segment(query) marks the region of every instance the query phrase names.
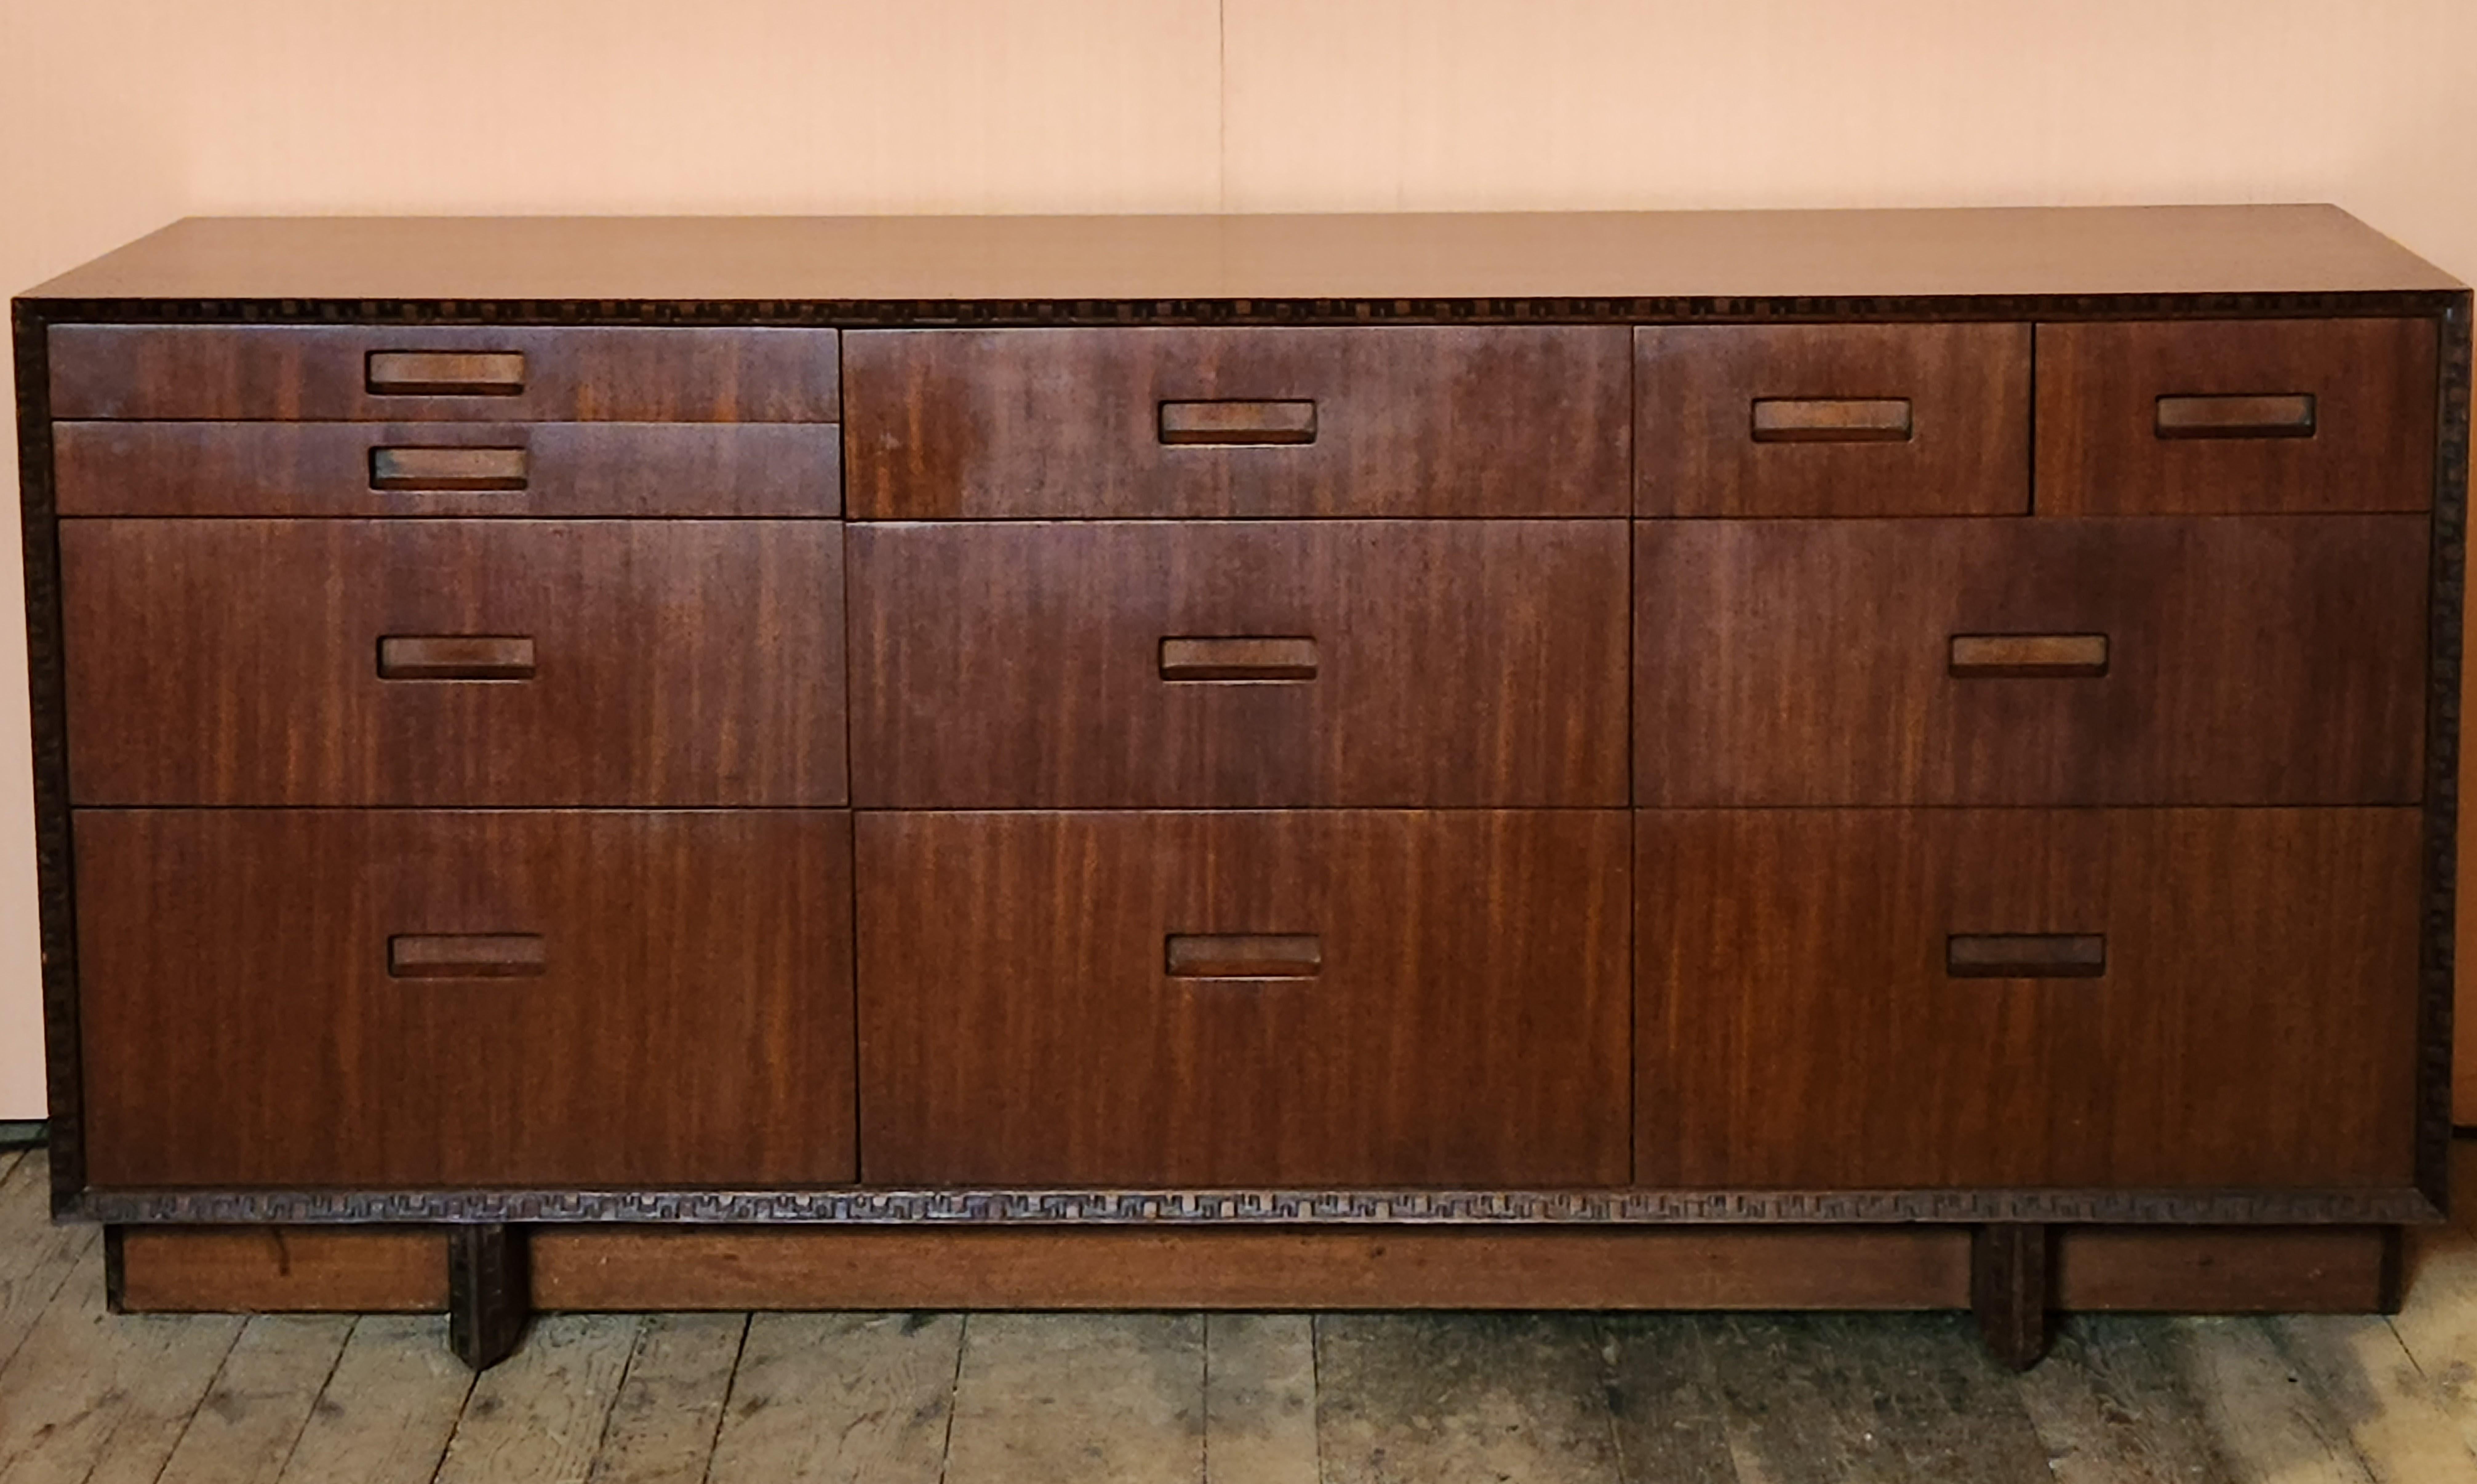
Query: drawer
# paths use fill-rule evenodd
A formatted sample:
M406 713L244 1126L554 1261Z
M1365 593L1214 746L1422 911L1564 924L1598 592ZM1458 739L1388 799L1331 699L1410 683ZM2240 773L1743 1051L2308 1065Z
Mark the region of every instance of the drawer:
M1618 522L1432 522L898 524L851 526L854 793L867 807L1028 807L1620 805L1626 801L1626 526Z
M830 522L76 520L61 523L68 728L76 759L71 796L82 805L832 805L845 801L839 527Z
M472 420L835 422L839 403L837 331L783 328L638 328L545 326L226 325L162 326L63 324L49 330L52 416L68 419Z
M867 1181L897 1184L1564 1186L1623 1183L1628 1170L1626 816L1622 813L894 814L859 816L862 1149Z
M2099 515L2424 511L2433 499L2439 391L2437 326L2421 318L2055 323L2039 325L2036 503L2040 514Z
M1637 514L1648 516L1852 516L2024 514L2030 507L2031 330L2024 324L1844 324L1839 325L1645 327L1635 331Z
M1838 1190L1914 1187L2405 1188L2412 1182L2415 1103L2420 816L2411 809L2088 811L1669 811L1637 816L1638 1179L1647 1185Z
M833 424L115 422L73 421L53 424L54 483L58 511L64 516L834 516L840 510L839 432Z
M848 336L850 509L856 518L1571 516L1623 516L1627 511L1629 363L1623 327L1461 327L868 331Z
M2420 798L2425 699L2427 521L2413 516L2275 518L1645 522L1637 529L1637 798L1659 805L2406 803Z
M668 814L252 810L79 812L75 821L83 1058L90 1178L98 1185L315 1186L793 1184L850 1180L854 1173L848 814L817 811Z

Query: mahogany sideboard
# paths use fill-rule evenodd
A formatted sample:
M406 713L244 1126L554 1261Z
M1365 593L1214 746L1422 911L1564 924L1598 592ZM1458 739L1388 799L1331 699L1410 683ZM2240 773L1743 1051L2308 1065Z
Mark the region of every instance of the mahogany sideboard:
M2470 299L2463 286L2330 207L2038 211L1208 218L186 220L13 303L56 1212L102 1223L122 1307L443 1309L468 1363L505 1355L534 1307L1972 1307L1998 1354L2027 1365L2060 1309L2380 1309L2396 1298L2400 1228L2444 1206Z

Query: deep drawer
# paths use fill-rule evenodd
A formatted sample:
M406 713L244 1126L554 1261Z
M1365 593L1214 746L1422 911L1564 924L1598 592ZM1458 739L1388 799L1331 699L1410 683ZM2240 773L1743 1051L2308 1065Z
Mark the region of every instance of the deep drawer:
M1628 340L1622 326L861 331L848 335L850 510L856 518L1624 516L1628 509Z
M854 797L864 806L939 808L1257 806L1622 805L1625 801L1627 527L1617 522L1387 522L854 525L851 529Z
M845 801L839 527L831 522L69 520L61 525L74 800L83 804L822 806Z
M53 427L54 489L63 516L834 516L840 510L839 429L832 424L114 422L72 420Z
M2022 514L2030 508L2031 328L2024 324L1900 325L1658 326L1635 331L1637 514L1648 516L1849 516Z
M61 418L437 420L736 421L834 422L840 403L837 331L815 329L336 325L332 326L66 324L50 328L51 415Z
M561 814L288 811L82 812L76 817L81 1016L89 1173L96 1185L790 1184L850 1180L853 1170L848 815L838 812Z
M1917 1187L2405 1188L2413 1178L2420 817L2414 810L1645 811L1637 817L1638 1179L1650 1185L1849 1189Z
M2416 516L2213 519L1642 522L1638 531L1636 688L1637 798L1660 805L2403 803L2421 797L2427 523Z
M2187 514L2427 510L2432 503L2438 400L2436 325L2424 318L2040 324L2037 332L2038 382L2036 504L2041 514Z
M1626 816L1620 812L1414 814L1321 811L1285 814L861 815L858 844L863 1176L872 1183L1571 1185L1622 1183L1627 1171Z

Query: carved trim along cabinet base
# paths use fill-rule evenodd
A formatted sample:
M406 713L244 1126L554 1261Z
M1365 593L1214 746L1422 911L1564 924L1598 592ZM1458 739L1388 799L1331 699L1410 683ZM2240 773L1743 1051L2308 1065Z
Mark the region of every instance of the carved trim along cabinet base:
M13 303L57 1212L107 1224L114 1302L130 1308L442 1308L469 1364L508 1354L532 1306L1972 1307L2000 1357L2034 1362L2055 1308L2379 1309L2396 1300L2400 1228L2443 1207L2471 300L2461 285L2329 207L1376 217L183 221Z

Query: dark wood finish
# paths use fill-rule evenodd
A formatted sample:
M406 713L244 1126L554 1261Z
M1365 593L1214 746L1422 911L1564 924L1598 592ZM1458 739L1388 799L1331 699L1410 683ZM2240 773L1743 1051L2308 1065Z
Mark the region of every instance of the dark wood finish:
M388 636L378 641L377 675L384 680L472 681L477 680L530 680L538 673L538 648L533 639L521 637L457 636Z
M1318 649L1313 638L1164 638L1161 644L1160 673L1165 681L1222 682L1297 681L1314 679L1318 671Z
M523 1229L497 1224L457 1226L448 1233L446 1254L450 1349L472 1371L486 1370L511 1355L521 1340L531 1314L527 1243Z
M187 219L30 291L42 301L259 300L370 314L372 299L478 301L512 310L530 300L607 314L646 304L670 318L701 309L744 319L792 301L847 303L883 323L888 305L950 319L988 301L1048 301L1108 321L1157 312L1161 300L1246 301L1268 318L1320 303L1344 319L1412 299L1589 300L1597 317L1625 319L1636 297L1809 300L1934 296L1939 315L1969 313L1956 298L2054 297L2081 313L2124 311L2075 301L2095 295L2137 295L2155 314L2159 296L2461 291L2458 281L2337 208L2328 205L2017 209L1308 215L701 217ZM1885 312L1880 302L1809 309L1848 318Z
M2418 800L2422 787L2427 522L2408 516L2255 520L1670 521L1637 526L1636 732L1638 801L1659 805L2402 803ZM1964 678L1949 671L1955 635L2103 635L2110 644L2105 678Z
M1954 1226L1653 1228L1547 1231L1289 1228L1247 1231L1133 1229L832 1230L738 1227L658 1228L606 1226L537 1227L528 1232L535 1307L544 1311L1140 1308L1953 1309L1969 1306L1970 1231ZM2196 1313L2364 1313L2375 1308L2389 1228L2053 1227L2049 1306L2055 1310ZM438 1228L131 1227L124 1231L124 1307L130 1312L437 1312L445 1309L445 1239Z
M2002 679L2044 678L2049 679L2097 678L2107 673L2111 640L2105 635L1956 635L1950 641L1947 673L1957 678Z
M1860 1189L2022 1185L2221 1189L2406 1184L2414 1172L2418 816L2414 810L1670 811L1637 815L1637 1179L1643 1184ZM2105 935L2102 977L2012 980L1946 977L1947 942L1954 933Z
M513 805L833 805L844 802L839 528L824 522L620 522L71 520L61 531L70 644L67 717L79 742L76 790L81 804ZM522 683L385 680L377 661L386 638L529 638L538 669Z
M1220 516L1613 516L1626 514L1629 367L1622 327L1496 327L866 331L846 336L849 511L858 519ZM1310 404L1305 439L1171 438L1176 404L1234 400Z
M2014 1370L2027 1370L2044 1356L2048 1344L2047 1308L2050 1290L2050 1231L2038 1224L1995 1224L1977 1227L1971 1243L1971 1306L1983 1341L1998 1362Z
M1846 516L2021 514L2030 508L2031 327L2022 324L1845 325L1643 327L1636 330L1636 513L1650 516Z
M525 490L529 479L529 451L522 446L373 446L368 453L369 486L376 492L438 492L512 491ZM89 425L109 428L120 425L106 423Z
M248 810L83 812L77 819L91 1179L99 1184L453 1185L836 1182L853 1177L849 816L829 811L651 814ZM394 978L391 939L467 934L539 936L542 971L528 977Z
M860 525L850 528L853 797L866 807L1488 806L1622 805L1626 802L1626 527L1616 522L1363 522ZM1279 684L1190 684L1163 679L1163 640L1200 636L1305 638L1316 647L1314 678Z
M832 516L839 512L840 432L832 424L109 422L88 421L54 425L61 513L70 516ZM401 456L427 455L434 469L444 455L509 449L521 455L521 480L512 483L504 462L495 483L384 474L376 459L389 449Z
M1614 812L1417 814L1327 811L1287 814L862 815L858 845L863 1177L875 1184L1065 1183L1616 1184L1627 1178L1625 816ZM1171 978L1164 970L1164 938L1184 934L1320 936L1317 974L1235 986Z
M2101 977L2106 972L2106 940L2102 934L1955 934L1947 939L1945 973L1953 978L2021 978Z
M438 1313L447 1309L445 1237L441 1228L210 1226L112 1228L121 1234L121 1307L129 1313L241 1312Z
M1217 401L1165 401L1160 404L1159 436L1163 444L1291 444L1314 442L1316 430L1315 403L1312 400L1225 400Z
M388 971L392 978L426 978L538 977L547 972L548 957L545 941L539 934L472 934L418 935L392 936L388 943Z
M50 328L51 412L59 418L414 421L835 422L839 415L838 339L834 330L778 327L690 328L387 325L203 325L64 324ZM377 357L411 351L522 356L521 382L511 391L504 367L483 382L459 383L443 368L424 383L373 382Z
M1312 977L1320 971L1322 961L1321 938L1314 935L1237 934L1231 935L1169 934L1165 946L1165 971L1172 978L1222 978L1227 979Z
M2042 515L2137 515L2427 510L2433 498L2436 441L2437 327L2429 318L2046 323L2038 327L2037 509ZM2291 399L2306 398L2306 425L2297 427ZM2175 399L2236 398L2212 405Z

